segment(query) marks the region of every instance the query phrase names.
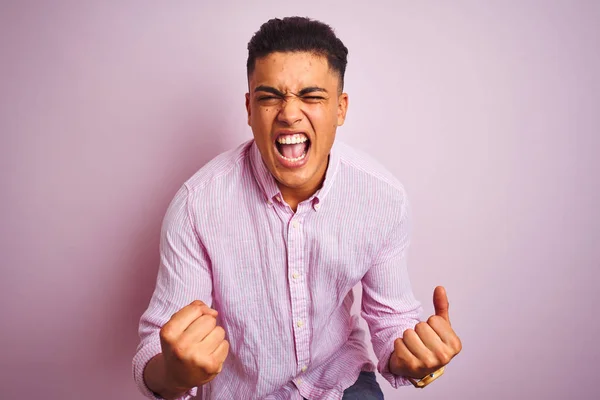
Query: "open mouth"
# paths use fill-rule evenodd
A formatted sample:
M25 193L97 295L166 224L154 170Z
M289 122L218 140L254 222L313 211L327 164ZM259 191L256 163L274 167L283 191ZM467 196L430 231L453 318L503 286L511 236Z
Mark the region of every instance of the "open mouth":
M310 147L310 139L303 133L296 133L294 134L282 134L277 137L275 144L280 156L285 160L291 163L297 163L303 160L306 156Z

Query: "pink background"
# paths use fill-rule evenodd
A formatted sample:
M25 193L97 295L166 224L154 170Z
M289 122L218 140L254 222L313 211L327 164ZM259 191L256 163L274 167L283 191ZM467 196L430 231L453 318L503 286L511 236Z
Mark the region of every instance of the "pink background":
M397 391L382 383L387 399L598 399L597 372L599 350L600 184L600 1L426 2L322 1L286 5L281 1L258 3L134 1L13 1L0 5L0 269L1 322L0 385L2 399L139 399L129 368L137 340L137 322L151 295L157 271L159 226L169 201L182 182L213 156L251 137L244 111L246 44L261 23L274 16L299 15L321 19L333 26L350 50L346 82L351 104L346 125L339 130L339 138L378 157L406 186L413 205L415 228L410 263L413 286L428 315L432 311L431 294L436 284L447 286L453 323L465 346L442 379L421 392L408 387Z

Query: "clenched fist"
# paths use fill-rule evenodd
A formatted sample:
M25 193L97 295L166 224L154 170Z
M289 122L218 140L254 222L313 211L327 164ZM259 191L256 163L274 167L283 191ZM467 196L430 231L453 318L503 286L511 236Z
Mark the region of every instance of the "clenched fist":
M435 288L433 299L435 311L435 315L430 316L427 322L419 322L414 329L407 329L401 338L396 339L394 345L395 349L390 359L389 366L390 371L396 375L419 379L435 371L449 363L451 359L461 351L463 345L451 326L448 311L449 306L447 296L444 288L440 286Z
M166 378L168 386L179 391L186 391L194 387L208 383L221 371L229 350L229 344L225 339L225 332L223 328L217 325L217 312L200 301L195 301L174 314L171 318L161 329L160 335Z

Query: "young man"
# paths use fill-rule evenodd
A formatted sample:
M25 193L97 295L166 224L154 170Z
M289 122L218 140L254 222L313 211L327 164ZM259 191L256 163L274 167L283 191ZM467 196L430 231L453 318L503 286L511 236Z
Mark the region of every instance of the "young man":
M409 384L408 378L421 379L445 366L461 349L461 343L449 324L446 294L440 286L434 293L435 315L420 323L421 306L413 296L407 272L406 254L409 243L409 208L404 187L379 165L335 140L336 128L344 123L349 98L343 89L348 50L328 26L306 18L270 19L250 40L247 67L249 86L245 104L254 139L212 160L187 181L176 194L166 214L161 235L161 257L156 289L139 325L141 341L133 361L134 376L142 392L151 398L188 398L199 392L201 399L383 399L373 371L378 370L394 387ZM359 281L363 286L362 315L368 324L378 365L372 365L357 318L350 313L353 300L352 289Z

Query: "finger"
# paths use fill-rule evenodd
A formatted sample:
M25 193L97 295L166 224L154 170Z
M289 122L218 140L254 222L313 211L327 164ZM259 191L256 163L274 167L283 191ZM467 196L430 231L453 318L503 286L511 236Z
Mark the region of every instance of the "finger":
M218 311L214 309L207 306L204 306L203 311L202 309L203 315L209 315L215 318L218 316Z
M403 339L404 338L398 338L394 343L394 352L398 365L402 370L409 371L414 371L422 365L415 355L410 352Z
M206 354L210 354L215 351L215 350L225 338L225 331L221 326L216 326L197 346Z
M212 354L212 355L218 362L222 364L226 360L229 350L229 343L227 340L223 340L217 347Z
M449 313L449 304L446 292L444 287L439 286L434 289L433 301L435 310L435 314L445 319L450 324Z
M179 340L183 343L189 343L189 344L201 342L216 326L217 322L216 318L211 315L205 314L198 318L188 326L188 327L181 335Z
M427 349L431 350L435 354L437 349L438 350L445 345L440 337L432 327L428 323L424 322L419 322L415 327L415 331Z
M175 313L165 325L162 330L163 334L167 339L174 340L182 334L184 330L188 328L191 323L204 314L212 314L211 309L202 302L197 300L184 307ZM213 310L215 314L217 312Z
M427 320L427 324L432 328L442 341L444 343L449 346L454 344L456 338L456 334L449 323L444 319L437 315L433 315Z
M199 304L202 315L206 314L211 315L216 318L218 315L218 311L210 307L201 301L199 300L195 300L192 304L196 303L197 306Z
M411 353L419 360L424 363L425 360L430 360L433 355L431 351L427 348L415 331L411 329L407 329L403 335L403 341L406 346Z

